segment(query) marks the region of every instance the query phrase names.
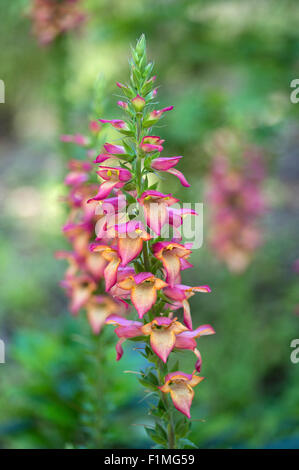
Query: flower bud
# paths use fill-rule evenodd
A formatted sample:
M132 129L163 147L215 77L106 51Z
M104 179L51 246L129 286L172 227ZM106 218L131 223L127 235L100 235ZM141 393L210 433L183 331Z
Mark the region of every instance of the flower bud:
M139 95L136 96L136 97L132 99L132 103L134 108L137 112L141 112L144 108L146 103L144 99Z

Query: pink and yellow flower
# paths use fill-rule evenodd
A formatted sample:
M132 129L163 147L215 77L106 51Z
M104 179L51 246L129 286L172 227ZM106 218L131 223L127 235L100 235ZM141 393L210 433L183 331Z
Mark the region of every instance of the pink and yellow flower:
M166 282L171 286L178 282L178 280L180 277L180 272L182 268L182 260L186 260L191 255L191 250L186 248L185 246L178 243L170 242L164 241L166 242L158 242L152 246L154 256L161 261L167 273Z
M176 302L170 307L175 308L183 308L184 312L184 322L188 329L192 330L192 321L189 302L188 303L188 299L198 292L205 293L210 293L211 291L210 287L206 285L192 287L190 286L179 284L172 286L167 286L164 290L165 295Z
M129 130L129 128L125 121L116 119L110 120L99 119L100 122L103 123L110 123L115 129L122 130Z
M149 153L159 151L157 152L162 152L163 148L162 143L163 145L164 140L157 136L144 136L142 140L140 146L140 147L145 153Z
M143 207L146 219L147 225L160 237L162 227L168 222L168 214L167 207L174 204L178 202L179 200L175 198L170 194L164 194L155 190L148 190L143 193L138 199L138 201Z
M128 109L128 103L127 103L123 101L118 101L117 103L119 107L120 107L126 110Z
M210 335L215 334L215 330L209 325L202 325L194 330L187 329L182 332L176 336L175 349L185 349L192 350L196 356L197 359L195 364L195 368L199 373L201 369L201 356L197 348L196 339L202 336Z
M123 352L122 344L126 339L140 336L142 334L141 330L142 322L129 320L125 318L121 317L117 315L111 315L106 319L105 323L110 324L117 326L117 327L114 331L120 339L116 345L117 361L121 359Z
M87 146L90 142L89 138L88 138L81 134L77 134L73 135L66 134L61 136L61 141L67 143L73 143L79 146L83 146L83 147Z
M146 272L142 272L136 275L127 277L127 278L119 282L118 281L118 286L122 289L130 291L131 296L131 300L138 313L139 318L143 317L145 313L149 311L156 301L157 297L157 291L167 286L166 282L156 277L152 273Z
M33 5L29 16L32 18L33 24L32 30L41 45L46 45L52 42L59 36L66 33L69 30L78 28L85 19L85 16L78 7L79 0L33 0Z
M144 117L143 126L146 127L150 127L156 123L162 116L164 113L173 109L173 106L168 106L170 107L166 107L160 110L154 110L147 114L145 118Z
M99 201L105 199L110 193L114 188L120 188L124 186L126 182L128 182L132 177L131 173L129 170L119 167L105 167L101 166L97 172L100 177L106 181L101 184L98 193L92 198L88 200L88 202L93 201Z
M90 276L86 275L82 275L76 277L74 276L65 280L61 281L61 286L66 289L67 294L70 299L70 304L69 308L72 314L76 315L82 307L86 305L92 294L96 289L96 284Z
M121 155L126 153L125 150L125 148L123 146L111 144L109 143L107 143L103 146L105 150L108 154L115 155Z
M98 244L94 244L90 246L94 252L101 253L101 255L108 263L104 270L104 275L106 287L106 291L109 291L113 285L117 282L117 271L121 261L117 250L109 246L105 245Z
M262 232L258 222L265 209L265 202L261 187L264 176L264 171L261 156L255 150L251 150L243 156L243 163L241 167L233 167L229 160L224 156L214 158L209 184L208 196L211 209L211 227L209 235L210 243L217 256L226 264L229 270L237 274L243 272L249 265L256 250L262 243Z
M167 172L176 176L184 187L190 187L190 185L183 174L183 173L178 170L174 168L182 157L180 156L177 156L173 157L159 157L155 159L151 162L151 167L156 170L163 171Z
M151 235L146 232L143 225L140 221L135 220L131 220L131 221L115 226L117 241L118 251L121 258L121 265L124 266L126 265L138 256L142 250L144 241L147 241L152 238Z
M190 419L190 410L192 402L194 396L194 392L193 388L201 382L205 378L195 375L189 374L179 371L168 374L165 378L165 381L164 385L158 388L164 393L170 393L173 403L176 409L185 415Z
M173 349L175 345L177 336L178 335L187 329L182 323L178 322L176 318L172 319L169 317L161 316L156 318L151 322L144 325L141 329L142 333L146 336L150 336L150 343L153 350L158 357L165 363L170 353Z
M86 305L87 315L88 320L94 333L95 334L99 334L106 321L107 317L113 314L124 314L127 306L122 301L117 301L110 296L106 295L102 295L98 296L91 296Z

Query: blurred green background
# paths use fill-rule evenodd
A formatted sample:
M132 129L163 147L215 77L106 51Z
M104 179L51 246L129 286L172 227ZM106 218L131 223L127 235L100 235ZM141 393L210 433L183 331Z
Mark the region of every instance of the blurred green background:
M128 344L121 362L115 363L114 338L110 327L100 338L93 338L83 316L74 320L68 312L66 298L58 285L66 266L53 258L54 252L66 246L61 234L65 213L59 198L63 191L66 158L74 156L72 147L68 147L69 154L59 145L59 134L86 132L90 116L100 109L102 114L94 117L119 117L115 81L127 81L129 47L144 32L147 38L149 59L154 59L161 106L173 104L175 108L157 131L166 140L165 155L185 155L181 167L193 188L183 189L171 175L162 182L162 190L171 190L184 201L205 201L205 180L210 168L213 135L224 129L263 149L267 170L264 186L268 210L262 221L265 242L244 274L232 275L209 248L206 239L208 224L204 226L204 245L192 255L195 268L184 273L184 284L210 284L212 295L193 297L191 301L194 323L211 323L218 334L200 340L205 380L198 388L192 408L193 430L190 437L199 447L260 448L299 448L299 366L290 362L291 340L299 337L297 306L299 280L291 267L298 256L299 106L290 102L290 81L298 77L299 54L298 1L254 0L250 1L184 0L82 0L81 7L88 17L78 32L72 32L42 48L31 33L30 0L0 0L0 77L6 85L6 103L0 105L0 214L0 336L6 343L6 363L0 365L0 448L126 447L151 447L141 425L148 422L144 393L135 376L124 370L137 371L143 362ZM194 363L192 354L187 352L180 355L190 373ZM99 77L102 89L95 109L92 104ZM93 352L102 340L106 350L96 359ZM209 206L205 203L205 216L209 216Z

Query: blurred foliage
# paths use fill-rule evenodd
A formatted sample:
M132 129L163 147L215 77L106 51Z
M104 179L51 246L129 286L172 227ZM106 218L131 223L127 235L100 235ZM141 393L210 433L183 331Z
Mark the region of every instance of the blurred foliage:
M186 201L201 201L204 196L204 176L208 170L214 132L227 127L245 141L263 146L269 172L265 187L270 209L263 222L266 243L246 273L239 277L231 276L205 245L193 255L194 269L184 273L184 283L212 285L212 295L196 295L191 301L195 323L211 323L218 332L215 336L199 342L203 357L203 374L207 378L198 388L193 407L193 430L190 438L201 447L299 447L298 367L290 362L290 342L298 333L298 317L294 313L298 298L298 279L291 269L297 253L299 209L293 184L298 184L298 106L290 104L290 81L296 77L299 62L298 1L254 0L250 2L233 0L83 0L82 5L89 17L80 33L71 33L48 47L40 47L30 33L29 0L0 0L0 14L3 20L0 32L1 77L6 84L6 103L0 106L1 187L0 254L0 337L6 341L6 364L0 366L0 447L148 447L150 443L141 425L150 422L144 415L146 408L136 376L123 370L136 371L141 365L139 356L126 345L123 360L116 364L113 333L107 328L105 360L94 363L93 350L100 351L101 338L92 338L84 319L69 318L64 295L57 286L65 268L52 258L54 251L63 247L60 229L64 219L64 209L58 198L64 192L61 183L65 169L62 157L74 156L71 149L58 149L59 132L85 132L90 113L101 112L105 118L118 117L116 80L126 81L128 48L143 31L147 36L150 58L155 59L161 105L174 104L175 108L156 131L166 139L165 155L185 155L181 168L192 184L191 190L182 190L169 174L161 184ZM191 353L179 353L188 371L192 370L194 360ZM91 105L99 76L101 85L100 101L95 108ZM112 132L107 138L116 138Z

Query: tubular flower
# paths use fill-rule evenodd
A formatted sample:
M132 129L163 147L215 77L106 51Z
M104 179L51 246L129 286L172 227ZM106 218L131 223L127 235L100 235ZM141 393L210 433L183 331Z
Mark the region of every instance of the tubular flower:
M146 219L147 225L160 237L162 227L168 222L168 216L167 207L174 204L178 202L179 200L175 198L170 194L164 194L155 190L148 190L143 193L138 199L138 201L143 207Z
M74 249L77 254L84 257L88 250L88 246L90 238L90 229L88 225L84 223L74 224L76 223L68 223L63 227L63 231L65 235L69 240L72 244Z
M151 168L156 169L154 170L164 171L174 175L175 176L177 176L183 187L190 187L190 185L183 174L178 170L174 167L179 161L182 157L180 156L178 157L159 157L155 159L151 162Z
M182 238L180 227L183 225L184 220L187 215L196 215L197 217L198 213L193 209L185 208L179 208L167 207L168 217L168 221L169 225L173 227L174 233L174 235L177 240L181 240Z
M166 280L169 286L173 286L178 279L180 275L180 271L182 268L182 260L186 260L190 256L191 250L186 248L185 246L178 243L168 242L158 242L152 246L154 256L162 262L167 274Z
M106 245L99 245L95 244L90 247L95 252L101 253L102 257L108 262L104 270L104 275L106 286L106 291L109 291L114 284L116 283L117 279L117 271L121 261L117 250L110 247Z
M261 188L264 173L261 155L257 154L253 149L243 156L243 164L239 167L233 167L224 156L214 158L211 175L209 182L208 197L211 207L211 227L209 237L211 246L218 256L227 266L229 270L237 274L243 272L252 260L254 253L262 243L262 235L258 222L265 209L265 203Z
M145 116L144 121L143 123L144 127L150 127L154 125L162 116L164 113L173 109L173 106L169 106L159 110L154 110L147 115Z
M165 377L165 381L164 385L158 388L164 393L170 393L171 398L176 409L185 415L190 419L190 410L194 395L194 392L193 388L201 382L205 378L196 375L188 374L178 371L169 374Z
M111 315L104 321L108 324L112 324L117 326L115 332L120 339L116 345L117 357L117 361L121 359L123 352L122 344L126 339L140 336L142 333L141 328L143 323L136 321L129 320L116 315Z
M134 276L130 276L122 281L118 282L118 286L122 289L131 291L131 299L133 304L137 311L140 319L142 318L146 312L148 312L155 303L157 298L157 291L167 286L166 282L160 279L155 277L152 273L146 272L142 272Z
M98 120L102 123L110 123L115 129L122 130L130 130L125 122L126 121L120 120L115 119L113 120L108 120L100 119Z
M92 198L88 200L88 202L93 201L99 201L105 199L111 192L115 188L121 188L124 184L130 180L132 176L129 170L119 167L114 168L112 167L100 167L97 173L101 178L105 180L105 182L101 184L98 193Z
M61 136L61 141L67 143L73 143L79 146L83 146L84 147L88 145L90 141L87 137L81 134L77 134L73 135L66 134Z
M163 145L164 140L157 136L147 136L143 137L141 142L140 147L145 153L149 153L159 151L157 152L162 152L163 148L162 143Z
M106 321L107 317L113 314L118 313L125 313L126 308L124 304L118 301L107 295L102 295L98 296L91 296L86 305L87 317L92 329L95 334L99 334Z
M117 155L121 155L126 153L124 148L123 146L115 145L107 143L103 146L105 150L108 154L109 154L117 156Z
M61 251L56 253L56 258L67 259L69 266L65 273L65 278L61 283L70 299L70 311L76 315L82 307L86 310L88 320L94 333L99 334L106 317L115 312L123 314L127 305L124 301L112 298L109 294L101 295L104 291L102 280L106 273L108 286L113 277L113 253L109 258L107 251L103 256L102 251L90 251L90 245L94 238L94 228L97 223L108 224L109 217L126 206L125 198L121 195L111 198L99 203L95 202L87 204L88 199L94 191L95 185L89 182L92 165L90 161L70 159L68 166L70 171L65 179L65 184L70 188L68 196L64 200L69 204L69 216L67 222L63 228L63 232L71 245L72 251ZM89 153L101 126L97 124L97 129L90 129L92 133L91 137L86 139L89 148L83 150ZM114 250L109 246L106 250ZM77 145L82 146L80 140ZM112 273L111 278L109 269Z
M96 283L89 276L85 275L69 278L61 282L61 286L66 289L67 295L71 298L70 307L69 307L72 314L76 315L79 311L88 301L96 288Z
M192 321L189 302L188 303L188 299L196 293L198 292L205 293L210 293L211 291L210 287L205 285L201 286L191 287L186 285L178 284L171 287L167 287L164 291L165 295L171 299L175 301L175 308L183 307L184 313L184 322L186 326L190 329L192 329Z
M202 336L215 334L215 330L209 325L202 325L194 330L187 329L182 332L176 337L175 346L173 346L177 349L187 349L193 351L197 358L195 368L199 373L201 369L201 356L197 348L196 338L198 338Z
M169 224L174 226L175 228L180 227L183 223L183 219L188 215L198 215L194 209L182 208L176 208L168 207L167 210L168 214Z
M126 223L115 226L116 232L118 250L121 260L121 265L124 266L126 265L138 256L142 250L143 246L143 242L152 239L151 235L146 232L143 225L140 221L133 220Z
M150 343L153 350L161 360L165 363L170 353L173 349L175 345L177 336L188 329L183 324L174 319L169 318L161 316L156 318L151 322L144 325L141 329L142 333L147 336L150 336Z
M59 36L66 33L69 30L78 28L85 19L85 15L78 9L78 4L80 0L33 0L33 5L30 14L33 24L32 30L41 45L46 45L50 43Z
M126 110L128 109L128 104L126 102L122 101L118 101L117 103L119 107L120 107Z

